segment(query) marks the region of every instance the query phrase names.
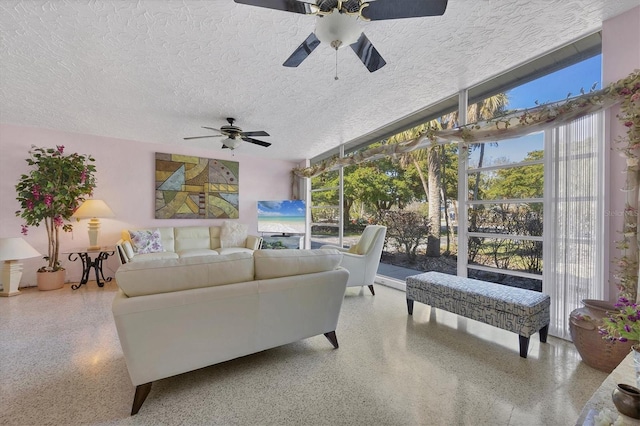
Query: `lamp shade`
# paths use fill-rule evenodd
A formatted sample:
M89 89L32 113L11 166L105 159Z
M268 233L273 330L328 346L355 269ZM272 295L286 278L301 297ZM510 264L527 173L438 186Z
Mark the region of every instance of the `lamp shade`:
M240 141L236 139L230 138L228 138L223 141L223 145L232 150L236 148L240 143Z
M332 13L321 17L323 18L316 21L315 35L321 42L331 46L335 49L341 48L355 43L361 35L362 31L355 16L339 13ZM335 44L332 42L340 42Z
M14 260L23 259L41 256L41 254L20 237L13 237L11 238L0 238L0 261L9 260Z
M103 200L89 199L91 200L85 200L81 206L75 211L72 217L80 219L83 218L100 218L113 217L115 216L113 212Z

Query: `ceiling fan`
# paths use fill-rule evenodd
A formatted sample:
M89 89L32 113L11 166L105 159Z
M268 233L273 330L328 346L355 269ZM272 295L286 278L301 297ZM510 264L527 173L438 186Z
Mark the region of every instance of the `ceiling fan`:
M242 141L251 143L265 147L269 147L271 143L266 142L252 138L251 136L270 136L266 131L257 131L243 132L241 128L234 126L234 118L230 117L226 119L229 124L221 127L220 129L210 127L202 126L202 128L215 131L221 133L220 135L197 136L193 137L185 137L184 140L199 139L203 138L220 137L226 136L228 138L222 141L222 148L233 149L237 148Z
M373 72L383 67L386 62L365 35L359 28L357 20L371 21L430 16L439 16L444 14L449 0L374 0L370 1L358 0L318 0L314 3L292 0L233 0L237 3L301 14L318 16L315 32L311 33L282 65L289 67L298 67L321 42L327 43L336 50L336 56L339 48L349 45L369 71Z

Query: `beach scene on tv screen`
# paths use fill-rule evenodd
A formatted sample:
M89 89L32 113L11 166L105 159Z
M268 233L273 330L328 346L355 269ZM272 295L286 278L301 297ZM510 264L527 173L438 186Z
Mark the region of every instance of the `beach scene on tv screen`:
M303 200L280 200L276 201L258 201L258 231L263 233L300 234L305 234L305 205Z

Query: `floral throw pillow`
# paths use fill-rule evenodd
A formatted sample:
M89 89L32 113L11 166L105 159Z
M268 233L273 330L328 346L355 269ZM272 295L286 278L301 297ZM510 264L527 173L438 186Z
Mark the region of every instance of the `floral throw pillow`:
M222 248L237 247L245 247L246 243L248 227L247 225L229 221L224 221L221 230L220 239Z
M129 231L130 237L133 244L134 251L138 254L152 253L164 251L162 244L159 228L154 230L147 230Z

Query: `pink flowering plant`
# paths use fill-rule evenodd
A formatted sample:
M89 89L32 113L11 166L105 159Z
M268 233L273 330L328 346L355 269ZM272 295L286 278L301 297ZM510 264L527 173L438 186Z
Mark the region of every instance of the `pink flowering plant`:
M17 199L22 209L16 211L16 215L24 219L25 223L22 227L22 234L27 235L29 226L38 226L44 222L48 237L48 255L44 258L49 263L37 271L55 271L61 269L59 258L59 242L60 230L67 232L72 231L72 225L63 221L68 221L85 197L91 195L95 187L95 172L94 159L90 155L64 154L64 146L60 145L55 148L42 148L33 146L29 152L29 156L26 160L31 169L27 174L22 174L16 187Z
M640 341L640 306L636 303L631 301L624 297L620 297L618 301L615 305L617 311L611 312L607 312L607 317L603 318L603 324L599 329L600 334L607 340L617 340L622 342L631 341Z

